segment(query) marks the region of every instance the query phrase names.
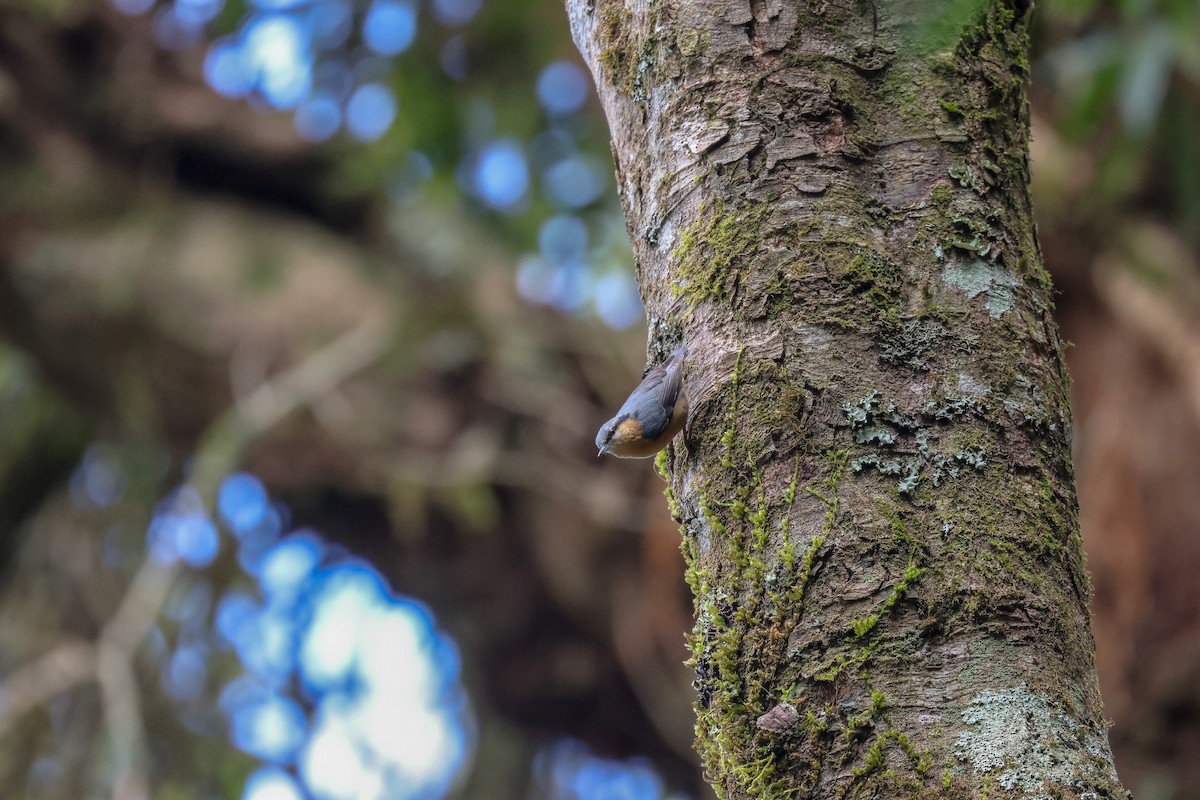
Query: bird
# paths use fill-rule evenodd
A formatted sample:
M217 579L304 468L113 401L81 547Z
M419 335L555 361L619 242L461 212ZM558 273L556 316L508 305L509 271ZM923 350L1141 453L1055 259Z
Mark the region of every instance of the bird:
M614 416L601 427L596 438L599 457L607 453L620 458L648 458L665 448L668 442L683 428L688 416L688 400L683 381L684 360L689 348L685 346L675 350L664 364L650 370Z

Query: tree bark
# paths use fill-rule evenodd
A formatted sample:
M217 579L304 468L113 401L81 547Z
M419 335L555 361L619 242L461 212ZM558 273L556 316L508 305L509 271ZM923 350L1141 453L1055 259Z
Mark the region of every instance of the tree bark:
M692 417L684 437L660 461L669 477L668 498L680 523L697 616L690 644L697 676L697 748L721 797L1125 797L1113 766L1097 683L1071 460L1068 385L1029 201L1026 2L928 4L893 0L631 2L567 0L573 35L594 74L612 133L618 179L649 319L653 360L686 341Z

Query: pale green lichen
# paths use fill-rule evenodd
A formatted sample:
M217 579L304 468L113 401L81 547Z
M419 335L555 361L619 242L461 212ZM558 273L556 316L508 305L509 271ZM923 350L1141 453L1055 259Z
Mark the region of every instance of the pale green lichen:
M942 442L919 415L902 413L897 403L891 400L884 402L878 390L872 390L858 401L843 403L843 412L852 431L855 444L875 446L879 451L858 456L850 462L851 470L856 474L873 469L884 476L901 478L896 485L896 492L911 499L926 478L937 488L944 480L958 478L963 465L982 471L987 465L986 456L988 441L969 435L970 441ZM924 413L939 420L957 418L970 411L982 411L976 396L967 395L939 404L931 400ZM916 443L916 452L895 449L909 441ZM966 376L959 375L960 389L965 378L976 390L983 387Z
M998 319L1013 306L1015 299L1014 289L1019 283L1017 278L998 266L982 260L975 260L963 263L950 263L943 268L943 279L951 286L963 292L970 298L974 298L981 294L988 295L984 306L993 318Z
M1085 786L1118 781L1111 764L1106 733L1080 724L1043 695L1033 693L1023 683L1007 690L980 692L960 714L966 728L956 738L954 755L969 764L975 773L995 780L997 785L1009 791L1018 791L1029 800L1046 800L1061 795L1061 786L1079 790Z

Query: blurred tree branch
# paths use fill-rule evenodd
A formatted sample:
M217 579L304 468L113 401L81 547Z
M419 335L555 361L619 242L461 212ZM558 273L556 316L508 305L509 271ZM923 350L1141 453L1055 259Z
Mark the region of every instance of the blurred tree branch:
M150 796L146 770L147 755L137 676L133 665L135 653L157 619L182 567L177 561L163 562L152 553L145 558L112 617L104 625L95 643L68 640L55 645L51 651L3 678L3 692L0 696L0 736L21 717L60 694L92 680L100 684L115 762L113 800L139 800ZM392 342L392 328L369 320L300 363L265 382L238 402L232 411L218 420L195 458L196 466L185 482L196 489L210 508L221 479L235 469L246 449L260 436L298 408L315 404L351 376L375 362Z
M46 703L57 695L94 679L96 674L96 648L93 643L80 640L64 639L43 655L6 674L3 678L3 691L0 695L0 735L5 735L21 717Z

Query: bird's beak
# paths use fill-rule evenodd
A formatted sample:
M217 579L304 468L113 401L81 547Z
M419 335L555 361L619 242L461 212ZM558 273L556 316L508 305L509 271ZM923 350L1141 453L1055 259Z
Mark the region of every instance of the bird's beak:
M598 452L597 457L602 457L607 451L610 445L605 445L600 447Z

